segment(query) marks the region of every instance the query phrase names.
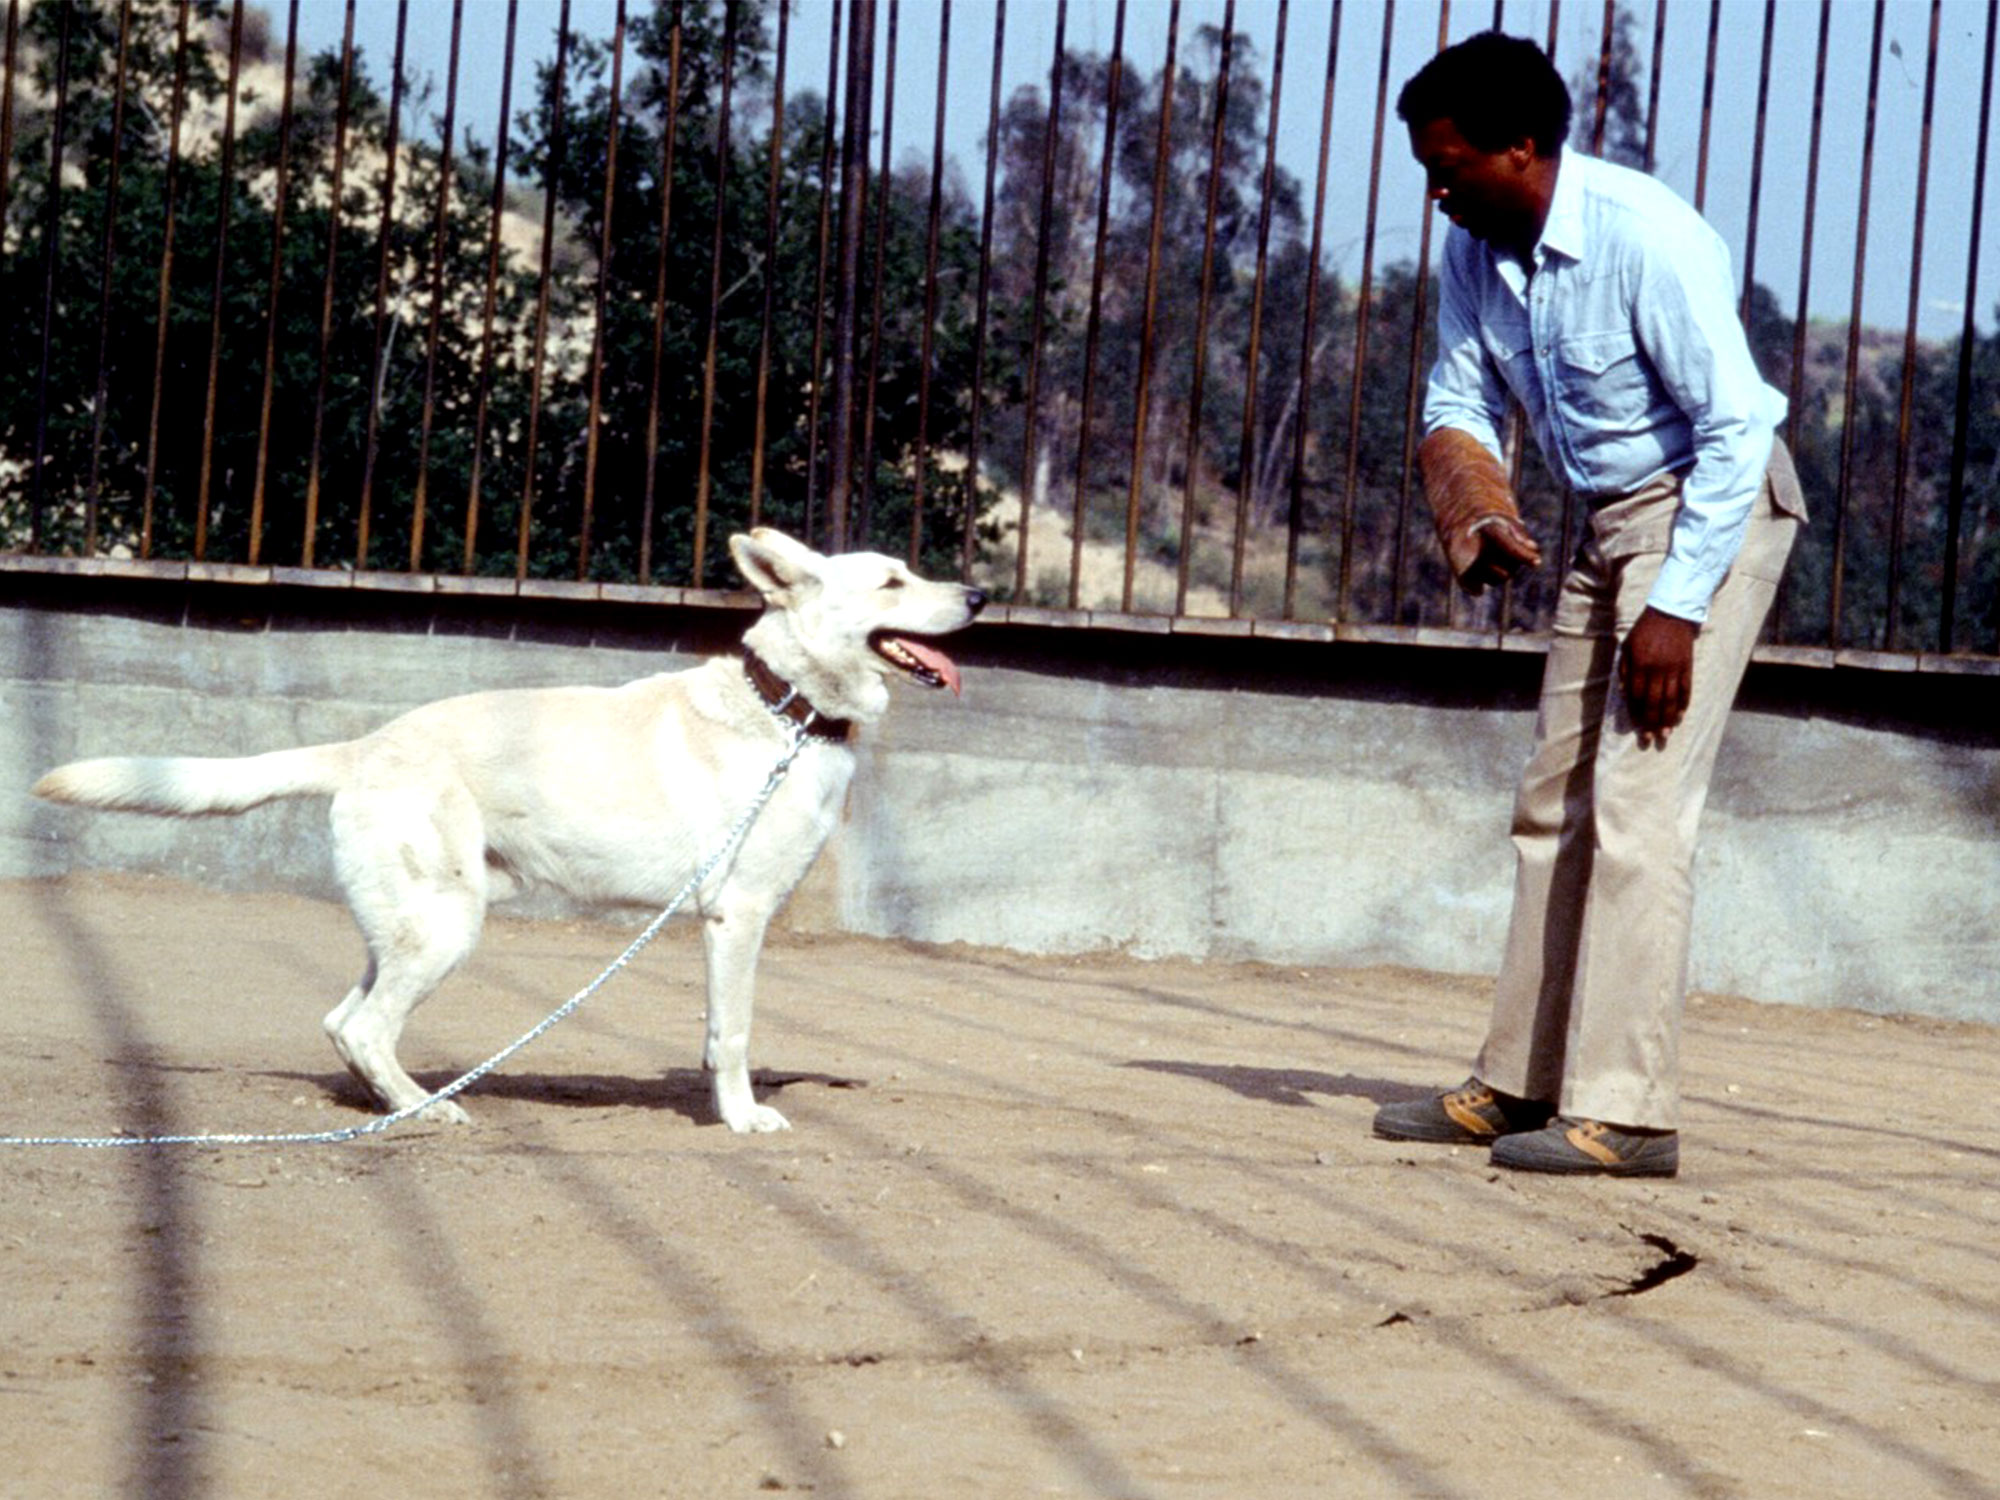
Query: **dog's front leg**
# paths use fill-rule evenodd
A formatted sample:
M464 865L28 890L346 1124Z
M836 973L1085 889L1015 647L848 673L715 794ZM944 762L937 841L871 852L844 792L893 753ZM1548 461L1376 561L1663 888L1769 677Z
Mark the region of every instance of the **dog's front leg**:
M771 1132L790 1128L782 1112L756 1102L749 1077L748 1049L753 1007L755 970L770 914L726 907L710 914L703 927L708 977L707 1030L703 1064L710 1075L715 1108L722 1121L734 1132Z

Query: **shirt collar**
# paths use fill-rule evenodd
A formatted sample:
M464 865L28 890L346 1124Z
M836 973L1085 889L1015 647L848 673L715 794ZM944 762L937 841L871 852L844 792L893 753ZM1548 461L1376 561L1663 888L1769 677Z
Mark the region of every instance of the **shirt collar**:
M1538 263L1549 252L1574 262L1580 262L1586 258L1587 244L1583 178L1588 172L1587 159L1564 146L1559 151L1557 179L1549 210L1536 249Z

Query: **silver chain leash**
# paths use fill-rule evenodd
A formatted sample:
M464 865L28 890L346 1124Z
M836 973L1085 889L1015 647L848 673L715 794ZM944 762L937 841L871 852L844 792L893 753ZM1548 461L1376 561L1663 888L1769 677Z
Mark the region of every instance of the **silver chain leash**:
M771 799L810 737L813 714L805 722L789 724L791 740L759 791L713 854L695 871L667 905L627 947L597 977L514 1042L416 1104L357 1124L323 1132L124 1135L96 1137L0 1136L0 1147L67 1147L93 1149L181 1146L331 1145L382 1133L440 1102L449 1100L489 1074L577 1010L649 945L668 922L726 858L732 854Z

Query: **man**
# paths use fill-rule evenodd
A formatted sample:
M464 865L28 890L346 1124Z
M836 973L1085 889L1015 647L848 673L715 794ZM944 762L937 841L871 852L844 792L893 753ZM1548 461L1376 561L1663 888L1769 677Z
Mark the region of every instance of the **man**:
M1534 43L1487 32L1441 52L1406 84L1397 104L1433 199L1454 225L1443 250L1438 357L1429 383L1420 466L1448 562L1470 593L1541 562L1498 461L1507 397L1518 399L1550 469L1588 505L1588 531L1560 587L1532 757L1521 782L1512 827L1519 861L1513 913L1489 1031L1464 1087L1377 1111L1374 1133L1389 1139L1491 1145L1494 1164L1521 1170L1662 1176L1678 1171L1678 1036L1687 975L1695 833L1725 719L1804 512L1789 457L1774 435L1787 403L1759 377L1737 317L1730 259L1721 239L1692 209L1651 177L1566 150L1571 98L1560 76Z

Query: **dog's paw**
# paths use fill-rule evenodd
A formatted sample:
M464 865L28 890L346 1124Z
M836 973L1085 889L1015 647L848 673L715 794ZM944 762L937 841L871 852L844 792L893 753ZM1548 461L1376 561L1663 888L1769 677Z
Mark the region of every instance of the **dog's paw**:
M791 1129L788 1119L777 1109L762 1104L752 1104L740 1110L732 1111L725 1115L724 1122L730 1130L736 1133L768 1133Z
M414 1118L427 1124L440 1125L472 1125L472 1117L454 1101L440 1100L418 1111Z

